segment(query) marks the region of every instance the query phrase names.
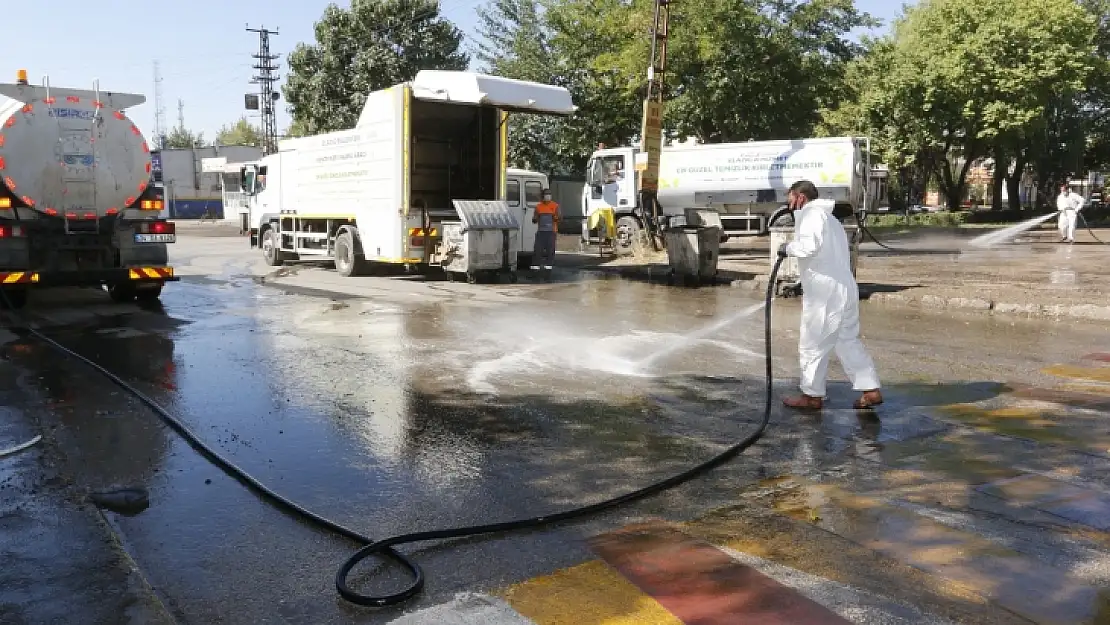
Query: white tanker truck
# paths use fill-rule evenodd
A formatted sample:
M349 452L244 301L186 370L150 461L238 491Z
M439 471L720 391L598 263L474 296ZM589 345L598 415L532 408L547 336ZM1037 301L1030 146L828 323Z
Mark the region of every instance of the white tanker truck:
M157 299L165 282L177 280L168 264L167 244L175 242L175 224L158 218L163 206L162 191L151 184L150 148L140 131L123 111L146 101L144 96L100 91L98 85L89 90L52 87L45 77L41 85L28 85L26 71L21 70L15 84L0 84L0 285L8 302L17 307L24 305L29 288L57 286L105 287L114 301Z
M822 197L836 200L836 217L847 221L864 211L874 212L886 199L886 169L870 167L868 138L836 137L808 139L717 144L679 144L666 147L661 151L657 197L661 209L660 226L674 225L684 217L686 208L710 209L720 214L724 237L766 234L779 218L789 221L793 216L782 210L789 186L800 179L808 179L815 183ZM646 167L646 153L634 147L598 149L592 154L587 166L587 182L583 191L583 205L587 216L602 208L612 208L616 223L616 250L620 253L629 253L651 216L642 206L637 172ZM597 243L597 230L590 230L588 219L583 222L582 239L584 243Z

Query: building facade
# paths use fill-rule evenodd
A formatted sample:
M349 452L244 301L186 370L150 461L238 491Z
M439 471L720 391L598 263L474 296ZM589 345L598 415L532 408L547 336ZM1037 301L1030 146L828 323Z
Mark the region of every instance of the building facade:
M152 152L152 171L155 185L163 187L166 208L163 212L164 217L172 219L225 219L225 210L223 196L226 177L215 171L206 171L203 162L208 159L225 159L224 162L233 163L253 161L262 158L262 149L254 146L207 146L190 149L165 149Z

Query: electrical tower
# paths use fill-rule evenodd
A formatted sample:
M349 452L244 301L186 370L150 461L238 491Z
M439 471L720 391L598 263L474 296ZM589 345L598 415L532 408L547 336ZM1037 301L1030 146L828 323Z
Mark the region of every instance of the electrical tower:
M163 98L162 85L162 80L159 61L155 60L153 64L154 66L154 103L155 107L154 130L154 139L155 147L160 150L164 148L166 139L167 131Z
M262 120L262 127L263 149L266 155L277 151L277 135L275 106L280 94L274 90L274 84L279 80L279 76L274 73L279 67L275 62L280 56L270 52L270 35L279 35L277 30L270 31L264 27L256 29L247 26L246 31L259 33L259 53L252 55L256 62L252 67L257 71L250 83L260 85L259 100L258 104Z
M182 99L178 99L178 105L177 103L178 113L178 127L181 131L185 131L184 114L184 103Z

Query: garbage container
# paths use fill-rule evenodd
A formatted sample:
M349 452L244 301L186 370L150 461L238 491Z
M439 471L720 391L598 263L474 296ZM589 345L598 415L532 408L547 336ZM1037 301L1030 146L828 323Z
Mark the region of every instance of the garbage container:
M672 278L680 279L686 284L701 284L707 282L714 282L717 274L721 229L715 226L684 226L666 230L664 236Z

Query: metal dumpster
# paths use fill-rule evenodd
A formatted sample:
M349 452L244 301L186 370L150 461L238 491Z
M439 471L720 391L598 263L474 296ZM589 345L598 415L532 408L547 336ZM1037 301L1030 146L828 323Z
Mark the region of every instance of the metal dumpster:
M449 279L464 273L469 282L474 283L485 277L494 279L503 274L512 282L516 281L517 258L520 248L520 225L514 213L504 201L466 201L454 200L453 204L460 218L459 222L443 222L442 257L441 264Z
M697 285L715 282L718 265L721 228L709 226L685 226L665 230L665 243L672 277L681 280L688 285Z

